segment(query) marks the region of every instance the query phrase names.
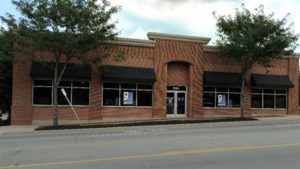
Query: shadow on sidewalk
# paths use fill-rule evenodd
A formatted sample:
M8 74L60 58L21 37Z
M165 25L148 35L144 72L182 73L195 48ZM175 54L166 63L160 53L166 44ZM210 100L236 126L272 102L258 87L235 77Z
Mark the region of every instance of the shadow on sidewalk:
M74 129L78 129L97 128L118 127L140 126L160 125L177 124L182 124L203 123L207 123L224 122L228 122L249 121L254 121L258 119L254 118L250 118L246 117L248 118L227 118L207 119L177 119L157 120L143 120L131 121L111 122L94 123L82 124L72 124L60 125L55 128L56 127L50 126L41 126L35 129L36 130L53 130Z

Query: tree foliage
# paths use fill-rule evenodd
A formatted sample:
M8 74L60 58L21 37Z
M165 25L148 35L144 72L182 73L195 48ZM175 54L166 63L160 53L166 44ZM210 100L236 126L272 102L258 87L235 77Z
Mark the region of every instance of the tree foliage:
M119 6L111 6L107 0L12 0L12 3L16 6L22 17L18 19L9 14L5 17L1 17L2 20L15 35L16 48L24 54L25 51L30 56L32 60L41 61L45 58L45 53L48 53L52 57L53 63L46 65L53 68L54 74L53 81L54 101L54 126L57 126L58 111L57 108L57 87L69 63L73 61L81 63L99 63L106 52L94 52L95 50L100 48L99 44L103 44L104 41L111 40L117 35L116 28L116 22L112 21L112 15L119 11ZM108 45L103 45L100 46L105 47L108 47ZM63 65L61 70L59 69L60 65Z
M287 26L287 15L282 19L274 19L274 13L269 14L265 14L263 5L260 5L252 14L243 4L241 9L237 9L234 16L216 16L217 20L217 30L219 39L216 43L221 55L233 58L234 59L241 63L245 71L249 70L253 64L257 63L266 66L270 66L271 62L275 59L281 58L283 56L287 56L292 55L296 46L296 42L299 36L292 31L292 24Z
M242 80L241 114L242 119L244 116L244 96L245 76L255 63L264 66L272 66L272 62L277 59L287 56L293 55L298 38L298 34L295 34L292 29L292 24L287 25L287 20L288 14L281 19L274 19L274 13L268 14L264 13L264 6L262 5L255 9L254 14L242 4L241 9L237 9L234 16L218 16L214 13L217 23L217 34L220 39L216 41L216 45L221 56L232 58L238 62L241 66Z
M12 73L13 43L14 39L13 35L8 32L3 32L1 29L0 36L0 97L0 110L3 114L5 112L10 112L11 107L12 91Z

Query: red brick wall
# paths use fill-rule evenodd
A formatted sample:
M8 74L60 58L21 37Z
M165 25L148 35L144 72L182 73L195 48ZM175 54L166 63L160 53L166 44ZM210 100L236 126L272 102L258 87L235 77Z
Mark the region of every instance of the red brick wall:
M298 103L299 83L298 79L299 79L298 69L299 71L298 58L287 58L274 61L273 66L268 68L258 65L254 65L248 73L247 75L247 79L245 93L245 110L247 116L280 116L288 114L298 114ZM270 109L265 109L251 108L251 81L250 81L252 73L261 74L284 75L288 75L295 87L289 89L288 100L288 107L286 110ZM235 72L240 72L240 66L236 62L231 59L226 58L218 56L213 53L205 53L204 62L204 70L207 71ZM231 109L221 108L215 109L207 108L203 108L204 117L210 117L233 116L239 116L241 110L237 109Z
M189 83L188 78L189 80L189 66L187 63L177 62L171 62L167 64L167 84L170 86L187 86Z
M29 74L30 72L31 62L24 56L22 56L23 60L21 60L14 65L13 80L13 94L12 117L12 124L32 124L33 121L38 121L47 122L47 124L51 123L53 115L53 106L32 106L32 79ZM79 116L80 120L86 120L90 121L105 120L124 119L128 118L133 119L147 118L152 117L152 108L102 108L102 100L101 77L98 68L93 67L91 72L90 91L90 106L75 106L75 109ZM111 56L113 57L107 57L103 59L103 64L117 65L135 67L144 67L153 68L153 48L145 47L119 46L112 49ZM70 120L76 120L74 115L69 106L59 106L59 121ZM114 56L119 53L123 53L124 59L117 62ZM51 55L45 53L43 60L51 61Z
M31 124L31 122L33 115L31 103L32 101L32 82L29 74L30 72L30 63L28 60L24 60L24 58L20 58L14 65L13 70L13 84L12 88L13 92L12 99L12 111L11 124L13 125L17 125Z
M89 121L100 120L107 121L137 119L166 118L166 91L167 85L177 85L186 84L188 91L188 117L198 118L221 117L235 117L239 116L239 109L226 109L202 108L203 86L203 71L240 72L240 66L232 60L217 56L213 53L203 52L203 44L195 42L179 41L173 40L155 39L155 47L145 47L129 46L122 45L114 47L111 51L111 56L104 59L102 63L105 64L134 67L139 67L154 68L156 79L153 89L153 108L129 107L102 107L102 90L100 73L96 67L92 67L91 78L90 101L90 106L77 106L75 108L79 115L80 119ZM256 64L248 74L246 92L246 114L249 116L280 116L288 114L298 114L299 75L298 73L299 67L297 58L286 58L274 62L273 67L267 69ZM51 106L32 106L32 80L29 74L30 70L30 60L23 59L14 65L13 74L13 93L12 116L12 124L31 124L32 120L37 121L51 121L53 109ZM256 73L282 75L288 75L295 86L289 90L288 110L258 109L249 108L251 99L250 92L250 77L251 73ZM59 120L76 120L70 108L66 106L59 106L60 113ZM117 61L112 57L121 52L124 56L123 60Z
M181 41L171 40L157 39L155 40L154 57L154 68L157 79L154 88L154 98L153 117L164 118L166 117L166 90L168 82L168 64L174 62L179 62L184 63L189 65L189 76L185 79L189 80L188 93L194 93L192 98L190 94L188 97L189 99L188 104L190 105L188 109L189 110L188 115L195 117L201 117L201 106L202 88L200 87L203 73L201 67L202 67L203 47L201 43ZM181 69L178 66L177 69ZM176 68L173 69L176 71Z

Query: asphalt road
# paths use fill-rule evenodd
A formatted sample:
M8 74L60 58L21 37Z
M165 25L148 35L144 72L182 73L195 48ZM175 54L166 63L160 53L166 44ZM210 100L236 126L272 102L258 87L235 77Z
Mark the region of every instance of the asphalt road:
M35 169L110 169L182 169L186 168L191 169L300 169L300 121L295 120L284 122L243 122L200 124L192 124L136 127L73 130L57 131L42 131L30 133L26 133L4 134L0 135L0 169L8 168Z

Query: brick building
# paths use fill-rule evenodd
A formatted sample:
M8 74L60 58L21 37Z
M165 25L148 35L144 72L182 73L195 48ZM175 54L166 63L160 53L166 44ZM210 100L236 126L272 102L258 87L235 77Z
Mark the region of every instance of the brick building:
M149 32L148 36L149 40L142 40L122 38L114 43L115 47L111 55L120 52L124 54L124 59L118 62L111 57L104 58L100 72L97 68L76 68L68 69L59 87L65 89L80 118L83 122L112 121L123 120L181 118L238 117L240 113L240 97L241 77L239 65L235 61L216 55L215 48L207 46L209 38L156 33ZM246 116L281 116L293 114L298 114L299 76L298 57L282 58L274 62L272 68L265 68L255 64L247 76L245 106ZM39 64L23 58L22 62L15 63L13 73L12 124L18 125L23 124L51 124L53 111L52 88L52 81L53 73ZM62 94L60 92L58 97L59 109L59 123L75 122L75 117Z

